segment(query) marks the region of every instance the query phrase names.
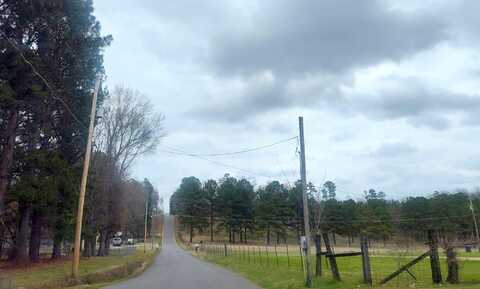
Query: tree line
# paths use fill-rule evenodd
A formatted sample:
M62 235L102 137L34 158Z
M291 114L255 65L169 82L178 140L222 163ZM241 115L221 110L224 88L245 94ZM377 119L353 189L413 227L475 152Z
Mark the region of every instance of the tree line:
M11 261L19 263L39 261L41 244L50 244L50 258L59 259L72 239L79 191L83 159L85 152L94 83L98 75L104 75L103 51L112 42L112 37L102 35L100 24L94 17L92 1L68 1L0 0L0 260L4 255ZM150 102L140 92L124 87L116 87L110 92L106 86L101 86L98 95L98 113L85 205L83 233L83 256L108 255L111 238L116 231L127 232L133 236L142 235L146 204L148 199L147 217L150 228L152 216L157 209L158 193L149 180L137 181L129 177L129 168L138 157L154 150L157 143L164 135L162 128L163 116L155 112Z
M343 236L351 245L361 233L373 240L386 241L396 236L408 237L412 240L423 241L429 229L436 230L445 241L471 242L475 240L475 229L467 191L449 192L435 192L426 197L407 197L401 200L388 199L384 192L371 189L364 191L362 198L341 200L337 199L335 182L328 181L317 187L311 182L307 186L311 229L317 237L323 232ZM228 174L218 180L210 179L202 183L197 177L185 177L170 199L170 213L178 216L181 222L188 232L191 242L195 234L209 234L210 241L214 241L214 234L224 233L229 242L247 242L254 236L265 238L266 243L285 241L289 235L299 236L303 234L303 211L301 199L301 181L290 184L283 184L278 181L271 181L264 185L256 187L245 178L238 179ZM473 194L473 208L478 211L480 207L480 193Z

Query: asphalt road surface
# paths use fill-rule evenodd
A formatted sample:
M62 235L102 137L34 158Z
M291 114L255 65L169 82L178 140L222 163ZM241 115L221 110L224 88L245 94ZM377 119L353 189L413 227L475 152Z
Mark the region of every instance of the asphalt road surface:
M140 276L107 288L105 289L259 289L245 279L231 272L212 264L199 260L177 246L174 235L173 217L167 216L165 220L164 244L161 252L156 258L155 262Z

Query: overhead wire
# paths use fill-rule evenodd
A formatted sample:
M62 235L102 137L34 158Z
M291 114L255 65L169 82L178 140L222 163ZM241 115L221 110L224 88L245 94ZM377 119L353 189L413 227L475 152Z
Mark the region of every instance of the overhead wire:
M255 147L243 149L238 151L220 153L196 154L198 156L208 157L225 156L240 154L247 153L272 147L276 145L291 141L292 140L298 139L298 136L294 136L286 139L284 139L268 144Z
M209 159L198 155L186 152L177 151L160 149L158 151L175 155L180 155L187 156L204 160L213 164L224 167L233 169L247 173L250 175L265 177L272 178L272 176L264 174L258 172L254 172L250 170L234 166L221 162L214 160Z
M159 151L171 154L178 155L182 155L191 157L201 159L220 166L229 168L233 169L247 173L251 175L265 177L270 178L274 177L271 175L253 171L251 170L242 168L228 164L215 160L211 159L207 157L224 156L235 155L247 153L264 149L288 142L299 138L295 136L289 138L280 140L272 143L255 147L230 152L216 153L201 154L197 153L191 153L181 149L165 145L160 145L168 149L160 149Z

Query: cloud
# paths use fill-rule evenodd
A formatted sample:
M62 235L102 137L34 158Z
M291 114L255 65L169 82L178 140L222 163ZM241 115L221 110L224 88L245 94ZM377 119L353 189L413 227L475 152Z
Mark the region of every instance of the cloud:
M428 87L428 85L420 79L412 77L406 78L391 78L379 79L383 84L378 88L373 88L368 94L350 95L350 99L355 110L366 117L374 119L405 119L411 124L418 127L425 127L442 130L450 126L452 117L459 115L464 118L471 118L480 108L480 96L476 95L463 94L451 92L443 89Z
M390 0L386 1L328 0L321 1L253 0L204 1L188 0L169 1L143 0L139 2L122 0L99 0L95 2L97 15L105 32L114 35L112 46L105 50L105 62L109 86L120 84L139 89L151 98L156 107L167 115L166 126L169 133L164 143L191 152L209 153L229 151L268 143L295 135L298 130L296 119L299 114L305 116L307 151L308 178L319 185L326 177L339 181L339 191L354 193L370 187L382 189L392 197L408 193L424 193L439 189L452 189L458 186L469 187L478 183L478 172L454 165L457 160L468 159L475 146L480 128L480 83L478 79L480 68L480 43L476 1L440 1ZM133 175L154 180L165 196L174 190L183 176L195 175L203 179L221 177L228 169L202 160L163 154L159 152L137 162ZM276 164L275 155L279 155L281 167L293 182L298 176L298 162L294 144L289 143L267 151L220 160L233 166L286 179ZM257 184L264 185L268 178L257 177ZM245 172L230 170L241 177Z
M399 142L395 142L397 143L385 143L383 144L371 153L370 156L383 159L386 158L402 158L413 154L418 151L415 147L407 143Z
M234 86L228 97L227 102L225 95L213 100L214 104L209 102L194 108L188 113L201 118L222 120L229 122L237 122L242 121L284 109L290 109L294 107L298 107L303 108L308 107L333 106L338 109L345 105L344 100L340 91L340 83L346 81L344 75L339 76L335 75L319 74L299 79L290 79L283 77L279 77L268 70L257 73L250 77L246 78L238 78L241 84Z
M259 2L258 7L246 21L248 25L227 26L212 38L210 60L218 75L250 75L259 71L270 70L279 75L301 75L319 72L341 72L352 68L375 64L388 59L398 60L430 47L446 39L446 23L440 17L424 12L406 13L392 9L376 1L339 1L335 0L321 1L300 0L300 1L273 0Z

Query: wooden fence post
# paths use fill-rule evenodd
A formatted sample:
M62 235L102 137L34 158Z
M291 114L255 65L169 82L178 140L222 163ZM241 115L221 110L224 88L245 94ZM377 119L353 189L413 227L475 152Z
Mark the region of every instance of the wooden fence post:
M322 269L321 258L322 254L321 243L321 236L319 232L317 232L317 233L315 236L316 258L316 276L322 276Z
M287 268L290 268L290 261L289 254L288 243L289 242L285 241L286 246L287 262Z
M372 282L371 269L369 254L368 244L368 240L366 236L362 234L360 237L361 241L362 264L363 271L363 275L364 283L368 284L368 285L372 286Z
M274 246L275 252L276 264L278 268L279 266L279 262L277 250L277 244L276 242Z
M303 254L302 245L303 244L299 243L300 260L301 267L301 271L304 272L305 272L304 264L303 259ZM300 240L299 242L301 242Z
M456 284L459 283L459 265L456 256L457 255L454 247L452 246L448 246L446 250L447 263L448 269L448 275L446 281L452 284Z
M228 255L227 249L227 245L228 244L224 243L224 256L227 257Z
M262 251L260 247L257 247L258 251L259 259L259 263L262 264L262 256L261 251Z
M265 246L266 258L266 263L268 266L269 262L269 256L268 245Z
M438 240L436 235L434 231L429 229L428 234L428 238L430 250L430 261L431 265L432 279L433 283L438 284L442 282L442 278L440 264L438 252Z
M332 250L329 238L328 233L324 233L322 234L324 241L327 255L326 255L328 259L330 264L330 268L332 272L333 278L338 281L340 281L341 280L338 268L335 257Z

